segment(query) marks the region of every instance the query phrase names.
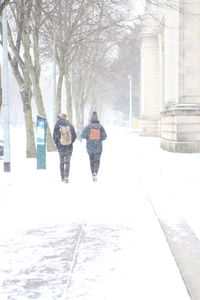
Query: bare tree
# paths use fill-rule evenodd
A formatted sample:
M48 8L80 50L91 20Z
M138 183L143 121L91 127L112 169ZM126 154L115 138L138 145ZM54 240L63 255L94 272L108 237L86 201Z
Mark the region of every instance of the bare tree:
M8 33L9 45L11 49L12 53L9 53L9 60L13 70L15 77L20 89L21 97L23 106L24 116L26 128L26 149L27 157L35 157L36 155L35 140L34 135L32 115L31 101L32 95L31 80L29 74L29 70L27 66L27 58L24 54L24 60L21 53L23 53L22 44L22 40L28 33L26 30L25 15L27 19L27 17L30 13L32 2L33 1L21 0L11 4L11 13L8 25ZM15 30L13 31L10 26L15 26Z
M78 126L82 123L84 108L85 104L89 98L92 90L92 85L95 81L95 73L96 65L102 58L105 54L116 42L120 35L128 29L126 25L129 15L128 1L125 0L121 1L103 0L99 1L83 0L68 0L70 1L56 0L56 10L51 11L51 17L46 24L46 27L43 34L43 51L46 57L50 57L54 51L56 55L59 72L57 87L57 112L60 112L61 102L61 94L63 82L63 78L65 77L68 116L72 119L72 97L75 104L77 120ZM52 48L54 44L53 38L56 43L56 52Z
M75 96L77 120L80 127L83 125L83 114L86 103L90 102L92 97L93 104L95 98L97 102L98 97L94 97L94 91L97 86L97 79L99 76L99 70L106 70L108 61L113 59L113 52L116 48L118 43L124 36L127 31L127 27L126 23L128 19L129 15L128 7L124 5L128 3L123 1L116 3L114 6L112 1L102 1L90 10L96 12L95 17L90 19L90 22L87 22L87 38L80 42L79 40L78 46L79 52L76 59L74 72L76 76L75 78L76 86L74 83L74 92ZM126 8L123 12L122 8ZM83 32L85 27L83 26ZM103 68L99 68L100 65Z
M46 114L43 102L42 91L41 93L40 82L41 69L40 56L40 48L39 44L40 30L44 20L43 21L44 16L42 14L42 0L33 0L32 8L30 14L26 20L26 32L29 32L29 34L23 35L22 43L23 43L24 52L31 79L33 89L33 93L37 109L39 115L46 118ZM52 138L48 122L47 119L47 151L55 151L55 145Z
M1 1L0 6L0 15L2 15L2 13L7 4L11 1L9 0L3 0L5 1ZM2 93L1 78L1 65L0 68L0 111L1 113L2 101Z
M40 2L41 1L35 0L28 1L25 0L13 1L10 7L10 13L8 26L9 30L8 33L10 49L12 53L9 53L9 60L13 69L13 72L19 86L22 99L26 126L27 146L27 157L36 157L34 132L33 128L32 111L31 106L32 96L33 94L36 104L37 110L39 115L46 117L40 86L40 76L41 72L40 59L39 38L40 28L42 22ZM50 132L48 121L47 122L47 150L51 151L56 149Z
M134 21L130 15L129 4L131 0L49 0L13 0L10 4L10 13L8 25L10 51L9 58L15 76L20 88L25 119L27 140L27 157L31 157L35 156L35 144L32 115L31 106L32 96L34 96L38 113L46 117L40 85L41 64L51 62L56 58L58 70L57 93L57 101L56 113L60 113L63 87L65 82L66 106L69 119L76 115L77 126L82 126L85 106L88 102L101 101L99 97L94 97L95 93L100 85L97 81L107 68L108 60L113 59L112 56L119 42L124 36L134 25ZM54 149L50 132L48 127L48 136L47 140L48 150ZM75 106L75 113L71 108Z
M59 75L58 73L56 104L56 115L61 112L61 102L62 88L64 77L65 69L64 52L65 54L64 41L64 35L63 33L65 29L64 23L65 19L64 14L64 4L63 0L53 0L46 3L43 7L43 14L47 17L43 25L41 33L41 54L43 62L45 63L49 61L54 62L56 59Z

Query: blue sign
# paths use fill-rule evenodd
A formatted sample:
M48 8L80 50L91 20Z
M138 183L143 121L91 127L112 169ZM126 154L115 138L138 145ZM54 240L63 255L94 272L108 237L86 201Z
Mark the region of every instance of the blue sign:
M40 119L37 122L37 144L44 145L45 143L45 124L44 120Z
M46 118L45 118L38 116L37 117L37 126L36 131L37 149L37 169L46 169L46 126L47 122Z

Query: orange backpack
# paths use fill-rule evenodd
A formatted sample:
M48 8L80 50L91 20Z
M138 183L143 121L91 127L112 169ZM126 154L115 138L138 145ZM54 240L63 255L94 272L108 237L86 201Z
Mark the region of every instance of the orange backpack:
M100 140L100 129L92 128L90 129L89 138L91 140Z

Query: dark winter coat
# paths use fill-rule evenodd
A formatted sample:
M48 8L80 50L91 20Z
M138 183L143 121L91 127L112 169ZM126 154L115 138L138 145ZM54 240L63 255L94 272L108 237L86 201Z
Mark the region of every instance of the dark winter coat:
M101 153L102 151L102 141L106 139L107 137L106 131L105 130L103 126L97 121L93 122L92 122L84 128L81 134L81 138L83 139L85 138L87 142L86 143L87 152L90 153ZM100 139L98 140L90 140L89 138L90 130L91 128L100 129Z
M75 130L73 126L68 120L60 118L56 123L54 127L53 138L56 145L58 151L61 152L63 151L68 152L72 152L73 150L73 144L76 139L77 136ZM62 145L60 142L61 133L60 132L60 126L69 126L71 131L72 141L73 142L69 145Z

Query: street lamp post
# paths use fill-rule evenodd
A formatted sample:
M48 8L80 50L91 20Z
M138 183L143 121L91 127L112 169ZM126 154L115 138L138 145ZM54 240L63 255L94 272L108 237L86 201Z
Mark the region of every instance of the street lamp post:
M9 103L8 82L8 49L7 40L8 36L7 23L7 12L6 7L3 11L2 19L3 31L3 68L2 85L3 105L3 114L4 144L4 172L10 172L10 139L9 118Z
M132 120L133 122L132 117L132 77L130 73L128 77L129 81L129 126L131 130L132 128Z

